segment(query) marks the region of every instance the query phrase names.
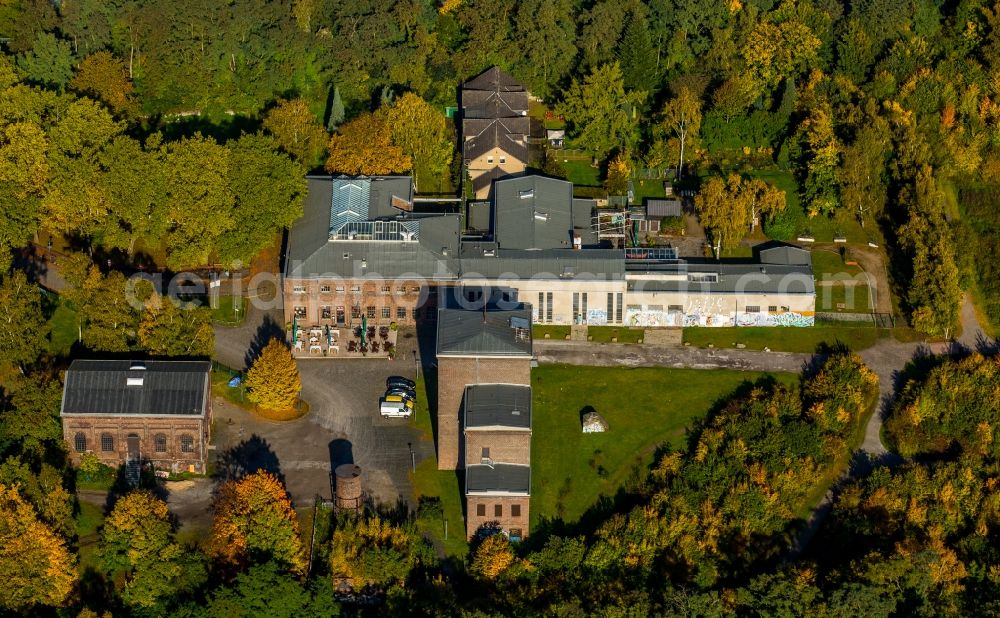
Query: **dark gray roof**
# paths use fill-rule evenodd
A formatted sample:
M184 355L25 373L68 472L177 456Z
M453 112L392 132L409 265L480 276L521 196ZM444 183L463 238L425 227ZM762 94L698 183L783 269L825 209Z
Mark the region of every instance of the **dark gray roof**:
M529 162L529 151L524 141L525 133L514 133L509 131L504 121L494 120L483 130L472 135L466 134L467 138L463 144L463 156L466 161L471 161L489 152L495 148L499 148L508 155L525 164Z
M466 428L501 427L516 429L531 429L531 387L524 385L502 384L478 384L466 386L464 404Z
M796 265L811 265L811 253L807 250L791 245L772 245L767 248L760 249L758 253L758 258L761 263L769 264Z
M205 415L211 363L200 361L75 360L67 371L60 414L155 415Z
M630 261L626 266L628 273L662 274L664 279L629 280L628 291L668 291L703 293L764 293L815 294L815 285L811 265L780 265L749 262L719 262L708 260L677 260L672 262L654 263L639 263ZM687 275L706 275L717 274L717 281L690 281Z
M437 344L437 355L476 356L501 356L530 357L532 353L531 322L531 308L523 304L521 309L477 311L473 310L444 308L438 309ZM526 328L518 328L518 322L528 325Z
M531 474L529 465L507 464L500 463L491 465L477 464L466 466L466 494L509 494L530 495L530 488Z
M488 250L494 246L486 243L463 245L461 256L461 276L467 278L478 276L493 278L513 276L538 279L621 280L625 274L624 252L620 250L606 249L587 249L579 250L565 249L524 250L512 249L496 249L492 258L483 255L483 248Z
M646 215L650 218L677 217L682 215L681 201L677 200L655 199L651 199L646 201Z
M494 235L499 247L509 249L539 249L572 248L572 233L591 235L592 231L590 216L591 205L585 200L578 202L573 201L573 183L541 176L531 175L497 181L494 185ZM584 238L584 244L590 244L589 238Z
M463 84L463 89L476 90L487 90L512 92L525 90L524 85L509 74L494 65Z

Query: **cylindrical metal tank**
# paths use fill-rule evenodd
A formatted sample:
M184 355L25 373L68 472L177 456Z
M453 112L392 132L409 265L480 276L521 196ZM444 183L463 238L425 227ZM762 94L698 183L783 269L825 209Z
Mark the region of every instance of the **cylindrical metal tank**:
M361 467L354 464L342 464L335 469L336 483L336 509L341 510L345 509L357 511L361 506L362 493L361 472Z

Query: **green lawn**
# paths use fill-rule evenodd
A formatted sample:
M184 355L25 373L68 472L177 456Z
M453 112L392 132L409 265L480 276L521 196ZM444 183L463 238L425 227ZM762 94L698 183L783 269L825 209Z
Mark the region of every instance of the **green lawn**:
M633 179L634 198L633 203L642 205L645 198L658 199L665 199L664 180L660 179Z
M564 339L570 335L571 326L565 325L546 325L532 324L532 335L534 339L544 339L546 334L548 334L550 339Z
M228 295L218 297L218 306L212 309L212 318L215 323L227 326L238 326L242 324L245 318L247 307L247 298L244 296L234 296Z
M220 395L230 402L237 406L247 410L253 410L253 405L246 400L246 388L243 382L236 388L229 387L228 382L239 373L220 366L214 366L213 362L212 379L212 390L215 395Z
M590 159L572 159L562 162L560 156L560 160L567 173L567 179L577 186L591 186L596 187L601 186L600 169L592 166Z
M560 365L543 365L532 370L533 408L531 518L534 526L543 519L556 518L568 523L575 522L603 496L611 497L631 479L644 479L658 445L681 448L686 428L709 411L716 401L727 396L745 381L752 381L763 375L753 372L659 368L615 368ZM607 420L610 430L602 434L582 434L580 424L581 410L591 406ZM798 377L793 374L774 374L779 381L793 385Z
M99 570L97 553L99 536L98 531L104 520L103 508L80 500L79 505L80 509L75 518L80 557L79 569L82 573L88 566Z
M737 343L745 344L747 349L758 350L768 347L774 351L813 353L820 344L842 342L855 351L871 347L881 338L889 336L889 330L860 325L856 326L773 327L757 327L685 328L683 332L683 341L697 347L706 347L710 344L717 348L732 348Z
M870 313L870 304L869 289L867 285L853 285L853 299L848 293L847 287L842 282L829 286L817 286L816 293L816 310L823 312L836 312L841 311L851 313Z
M617 338L617 343L636 343L643 338L644 333L644 329L638 328L630 328L611 326L590 326L588 329L588 335L595 342L611 342L611 338Z
M418 503L422 497L440 500L440 510L433 514L422 514L417 520L418 529L433 540L436 546L441 547L447 555L464 559L468 552L468 545L465 535L465 524L462 493L458 474L454 471L438 471L436 456L432 455L417 465L415 474L411 472L413 496ZM433 443L434 431L428 403L430 396L428 392L428 381L433 387L437 376L432 374L429 378L423 375L416 381L417 402L411 424L422 432L424 439ZM445 521L448 527L448 538L444 539Z
M839 253L833 251L821 250L811 250L811 259L815 276L818 280L825 276L844 274L853 277L863 272L858 266L851 265L847 265Z
M50 333L50 342L49 351L56 356L67 356L70 352L73 345L77 340L79 332L78 327L78 314L67 302L60 301L49 319Z

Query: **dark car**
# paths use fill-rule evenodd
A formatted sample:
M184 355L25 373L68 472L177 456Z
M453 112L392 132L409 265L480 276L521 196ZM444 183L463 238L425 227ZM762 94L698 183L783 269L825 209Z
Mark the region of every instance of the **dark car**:
M412 389L400 387L390 387L385 391L385 396L390 396L395 395L416 402L416 392Z
M415 382L402 376L390 376L386 381L386 389L399 388L404 388L410 390L415 389Z

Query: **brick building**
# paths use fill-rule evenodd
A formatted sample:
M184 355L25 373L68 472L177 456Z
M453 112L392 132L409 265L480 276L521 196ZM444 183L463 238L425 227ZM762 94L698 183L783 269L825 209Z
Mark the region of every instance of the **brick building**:
M156 469L204 473L211 420L210 363L201 361L75 360L67 371L60 413L64 436L75 464L83 453L92 452L105 464L115 467L124 463L149 463Z
M475 384L466 387L463 405L464 439L465 488L467 507L467 536L471 538L482 526L497 525L515 541L527 536L529 520L531 446L531 386L504 384Z
M497 526L514 539L528 535L531 452L531 400L530 373L532 353L531 307L518 303L512 308L503 308L502 294L484 301L485 307L477 310L450 307L439 309L437 337L438 400L437 429L439 469L464 469L468 537L484 526Z

